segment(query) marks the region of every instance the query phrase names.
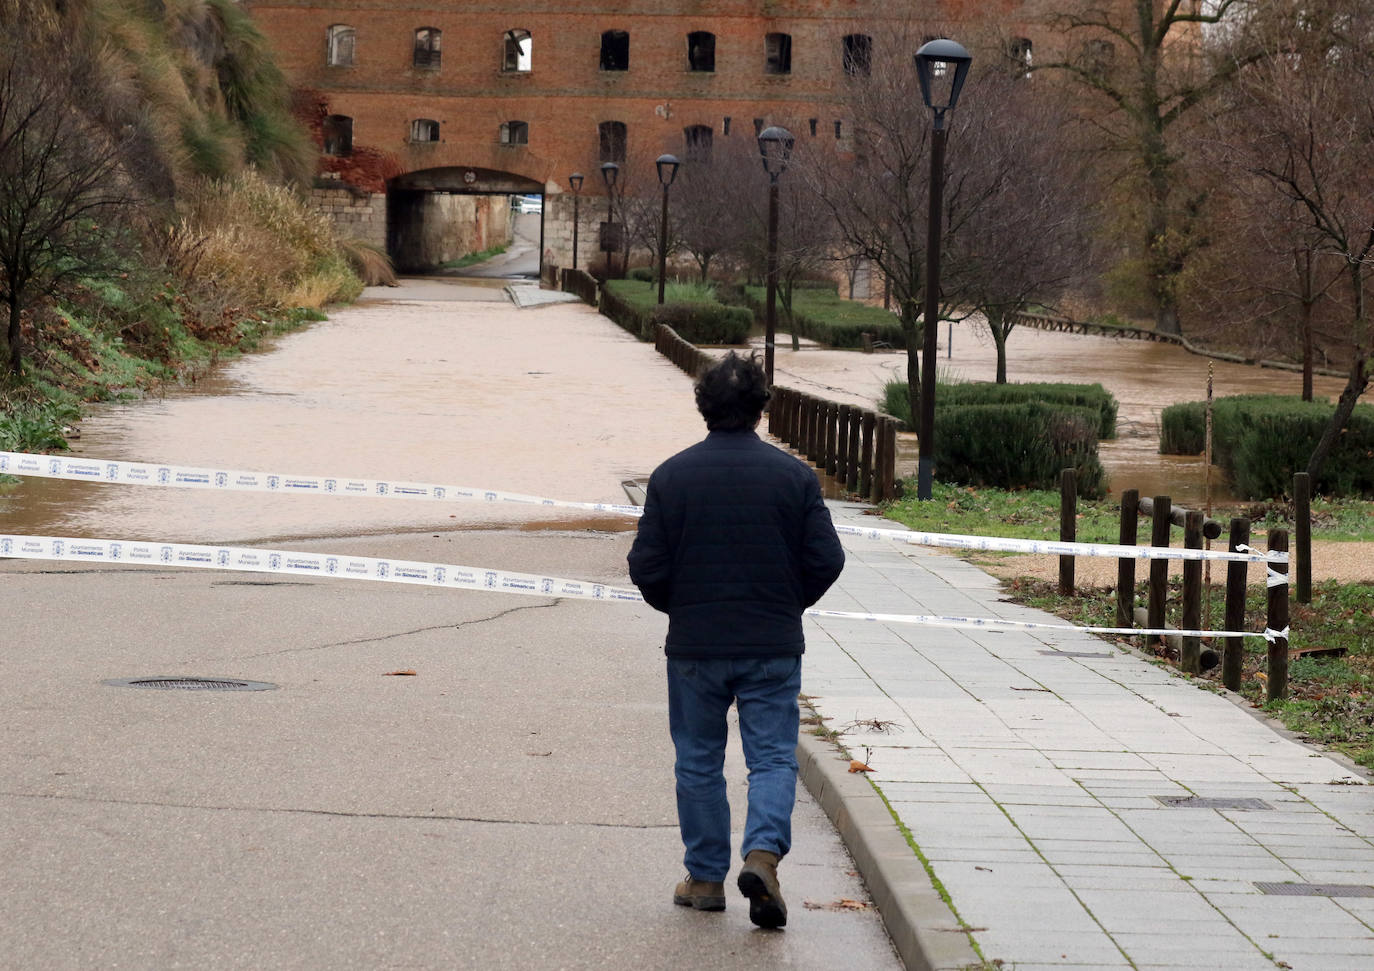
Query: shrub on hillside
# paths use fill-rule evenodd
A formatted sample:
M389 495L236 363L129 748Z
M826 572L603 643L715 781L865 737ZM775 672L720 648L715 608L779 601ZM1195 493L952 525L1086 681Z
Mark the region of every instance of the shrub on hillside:
M671 327L683 338L695 344L739 344L745 342L753 322L753 314L742 308L725 306L717 301L710 286L695 284L671 284L666 289L664 306L657 305L657 285L633 280L615 280L606 282L602 289L601 312L644 341L652 339L654 323L662 322Z
M863 346L862 333L870 333L877 340L899 349L906 347L906 338L899 318L888 311L859 302L843 299L835 292L833 284L815 287L797 287L793 292L791 317L788 321L780 301L778 305L779 325L793 330L799 335L831 347L842 348L859 348ZM765 287L744 287L744 300L759 318L765 314Z
M650 316L651 323L664 323L686 340L696 345L737 345L746 343L753 321L753 314L744 308L702 303L667 303L653 310Z

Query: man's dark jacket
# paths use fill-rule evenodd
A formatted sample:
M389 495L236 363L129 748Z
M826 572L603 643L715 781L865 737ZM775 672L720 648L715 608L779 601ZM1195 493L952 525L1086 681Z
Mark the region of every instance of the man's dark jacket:
M631 577L651 606L670 615L666 654L673 657L758 657L803 654L802 612L819 600L841 572L845 558L813 470L748 431L710 432L706 439L665 461L651 476L642 519L628 559Z

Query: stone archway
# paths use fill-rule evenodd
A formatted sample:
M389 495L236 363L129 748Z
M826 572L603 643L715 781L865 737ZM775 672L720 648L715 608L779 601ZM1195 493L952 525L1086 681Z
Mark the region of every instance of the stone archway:
M386 249L398 271L403 273L424 272L471 253L510 243L512 230L508 197L519 194L542 194L545 188L540 182L512 173L477 167L445 166L407 172L386 180Z

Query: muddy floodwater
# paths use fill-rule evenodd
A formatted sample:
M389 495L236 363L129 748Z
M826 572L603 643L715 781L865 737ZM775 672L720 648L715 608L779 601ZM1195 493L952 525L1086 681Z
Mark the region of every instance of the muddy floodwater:
M1206 488L1206 467L1201 457L1158 455L1159 413L1170 404L1206 398L1209 359L1166 344L1050 332L1021 328L1013 330L1008 345L1008 381L1015 382L1101 383L1119 402L1117 438L1101 442L1100 453L1113 495L1134 487L1144 496L1168 494L1179 504L1201 506ZM870 354L824 350L810 346L793 353L789 339L779 338L775 368L776 382L847 403L868 404L881 395L886 381L905 378L905 352L881 351ZM996 352L986 330L973 323L963 323L940 331L938 370L942 380L987 381L995 380ZM1245 393L1300 394L1301 374L1215 361L1213 383L1215 397ZM917 444L914 435L902 434L899 449L903 470L915 470ZM1345 382L1320 376L1315 379L1315 394L1334 400ZM1230 498L1230 491L1219 469L1212 469L1212 495L1215 502Z
M645 476L661 460L702 435L687 378L662 357L589 308L574 304L518 311L497 284L482 288L452 281L422 281L396 289L370 289L362 301L307 329L280 337L268 352L248 355L224 366L195 389L133 404L92 407L72 445L74 454L110 459L309 475L324 475L469 486L581 501L626 503L621 480ZM631 520L506 505L266 494L239 494L28 479L0 501L0 521L13 533L228 543L461 527L498 527L527 522L547 528L632 528Z
M317 476L351 477L475 487L581 501L626 502L621 481L644 476L664 458L702 435L686 375L596 312L577 304L517 310L499 289L504 283L430 279L368 292L361 302L219 369L196 388L133 404L92 407L72 452L95 458ZM0 499L0 523L15 533L215 543L244 543L389 532L499 527L628 529L633 520L526 506L193 491L29 479ZM1205 397L1208 361L1167 345L1020 330L1010 338L1010 380L1102 382L1120 401L1119 437L1101 448L1114 493L1130 487L1192 505L1202 502L1204 477L1201 459L1157 456L1158 412L1170 403ZM777 381L846 402L872 405L887 380L904 373L904 354L829 351L808 346L794 353L783 336L777 354ZM991 340L967 323L941 336L939 369L958 380L991 380L995 361ZM1218 362L1215 369L1215 395L1249 392L1297 393L1299 376ZM907 433L901 445L902 472L915 472L915 439ZM1319 378L1317 393L1335 396L1341 382ZM1224 498L1227 489L1217 474L1212 494Z

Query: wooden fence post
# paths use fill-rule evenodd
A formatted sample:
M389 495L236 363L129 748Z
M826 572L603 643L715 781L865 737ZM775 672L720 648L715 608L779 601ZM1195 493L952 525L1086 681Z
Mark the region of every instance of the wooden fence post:
M839 405L834 402L826 402L825 438L825 470L828 475L834 476L838 467L837 458L838 425Z
M1181 627L1186 630L1197 630L1201 628L1202 560L1186 560L1183 564L1183 582ZM1185 673L1198 674L1201 670L1201 642L1199 637L1186 635L1181 638L1180 666ZM1203 546L1202 524L1205 517L1201 511L1191 510L1186 515L1184 534L1185 548L1201 550Z
M1059 537L1061 542L1076 542L1076 522L1077 508L1076 479L1074 470L1070 468L1061 471L1060 484L1061 500ZM1059 582L1058 591L1061 596L1073 596L1075 591L1075 556L1066 554L1059 556Z
M848 475L849 433L851 405L841 404L838 409L837 424L836 465L833 473L837 480L842 486L846 483Z
M890 417L883 417L880 421L884 459L879 471L881 487L881 500L886 501L896 498L895 466L896 462L896 438L897 420Z
M1266 627L1273 639L1268 641L1267 660L1268 675L1266 696L1268 701L1286 698L1288 694L1288 664L1289 591L1287 582L1272 583L1267 572L1267 612ZM1277 529L1269 532L1269 551L1287 552L1289 546L1287 530ZM1289 566L1285 563L1268 562L1267 569L1278 574L1287 574Z
M873 436L876 417L874 412L865 410L862 415L861 430L860 478L858 491L861 496L867 497L871 494L874 452L873 443Z
M1311 478L1307 472L1295 473L1293 481L1294 531L1293 565L1296 585L1295 594L1297 602L1306 604L1312 601L1311 554Z
M1118 561L1116 593L1116 618L1118 627L1126 628L1134 626L1135 572L1135 559L1122 556ZM1123 546L1135 546L1137 541L1139 490L1132 489L1123 491L1121 501L1121 517L1118 542Z
M1147 612L1147 627L1161 630L1165 625L1165 607L1167 595L1168 561L1161 559L1151 559L1150 564ZM1170 521L1171 499L1167 496L1156 496L1153 500L1151 531L1151 546L1156 547L1168 547L1170 543Z
M809 437L807 452L808 458L813 465L823 466L824 417L824 400L812 396L810 400L810 414Z
M1229 561L1227 569L1227 579L1224 630L1241 632L1245 629L1248 564L1240 561ZM1244 643L1242 638L1226 638L1223 655L1222 678L1224 686L1233 691L1240 691L1243 671ZM1231 552L1237 552L1239 546L1248 544L1250 536L1250 524L1248 518L1236 517L1230 521L1228 548Z
M862 409L852 406L849 417L850 424L848 442L848 454L846 464L846 472L845 487L847 491L853 493L858 491L860 472L860 433L862 417Z
M882 417L875 415L874 436L874 451L869 500L875 503L883 501L883 469L886 464L886 448L887 444L884 433L884 423Z

